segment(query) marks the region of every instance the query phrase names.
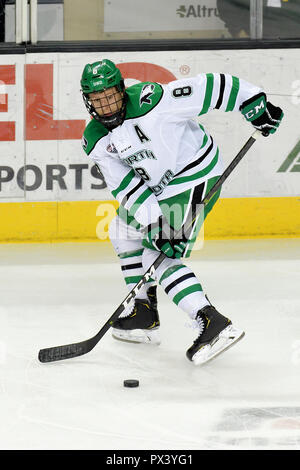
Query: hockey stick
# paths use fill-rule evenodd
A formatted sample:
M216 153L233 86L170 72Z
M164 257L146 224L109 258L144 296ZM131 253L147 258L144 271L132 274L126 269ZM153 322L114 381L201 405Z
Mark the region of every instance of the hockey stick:
M148 269L142 278L131 291L99 331L96 335L89 339L77 343L41 349L38 356L40 362L44 363L57 361L77 357L86 354L92 350L128 305L136 296L139 291L154 273L157 268L165 258L164 253L160 253L152 265ZM261 132L257 130L251 136L215 184L201 202L201 211L210 200L215 193L221 186L232 172L257 139L261 134ZM191 225L195 221L195 216L190 224ZM180 229L175 236L180 232ZM198 217L200 213L196 215Z

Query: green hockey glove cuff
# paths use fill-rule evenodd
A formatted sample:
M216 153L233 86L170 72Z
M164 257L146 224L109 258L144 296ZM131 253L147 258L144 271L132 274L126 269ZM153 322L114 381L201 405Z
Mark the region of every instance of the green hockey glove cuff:
M167 257L172 258L180 258L183 254L187 244L187 240L184 236L180 239L173 238L174 236L174 231L169 225L165 217L161 216L156 222L149 225L145 230L145 239L152 247L158 251L162 251Z

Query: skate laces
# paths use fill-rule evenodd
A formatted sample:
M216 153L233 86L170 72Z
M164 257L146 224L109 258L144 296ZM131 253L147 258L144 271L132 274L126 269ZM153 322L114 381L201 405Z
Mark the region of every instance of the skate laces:
M189 323L186 323L186 326L193 329L197 329L198 331L198 338L201 336L206 327L206 323L202 316L201 315L197 315L196 318Z
M130 316L133 312L135 308L135 304L133 303L131 306L126 308L119 317L120 318L126 318Z
M205 329L206 325L204 320L202 316L200 315L198 316L197 316L195 320L198 325L199 330L198 335L198 337L200 337Z

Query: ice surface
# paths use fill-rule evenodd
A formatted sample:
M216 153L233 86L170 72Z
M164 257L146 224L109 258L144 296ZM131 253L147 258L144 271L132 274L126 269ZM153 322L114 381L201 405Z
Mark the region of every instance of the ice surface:
M226 353L205 366L196 367L186 359L185 352L194 339L195 331L187 327L188 317L159 289L159 304L162 344L158 346L129 344L114 340L109 331L91 353L79 358L48 364L38 363L38 349L82 340L95 334L111 315L127 293L117 259L110 245L97 243L25 244L0 244L1 325L0 336L0 449L296 449L300 449L300 239L206 241L203 250L194 253L187 263L198 276L211 302L237 326L245 329L246 337ZM139 379L139 389L123 388L123 379Z

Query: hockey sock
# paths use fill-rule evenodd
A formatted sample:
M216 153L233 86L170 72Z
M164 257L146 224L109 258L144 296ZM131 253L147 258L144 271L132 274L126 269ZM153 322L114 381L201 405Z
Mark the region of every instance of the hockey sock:
M201 285L193 272L186 266L180 262L168 267L161 272L159 276L159 282L162 286L167 294L172 300L177 305L189 315L193 320L200 309L209 304L209 303L204 293Z
M142 259L143 249L135 250L118 254L121 263L121 267L125 282L130 292L136 284L140 281L144 274L144 271L142 263ZM149 287L155 284L154 280L150 278L148 282L142 287L136 296L136 298L143 299L149 299L147 295L147 291Z

